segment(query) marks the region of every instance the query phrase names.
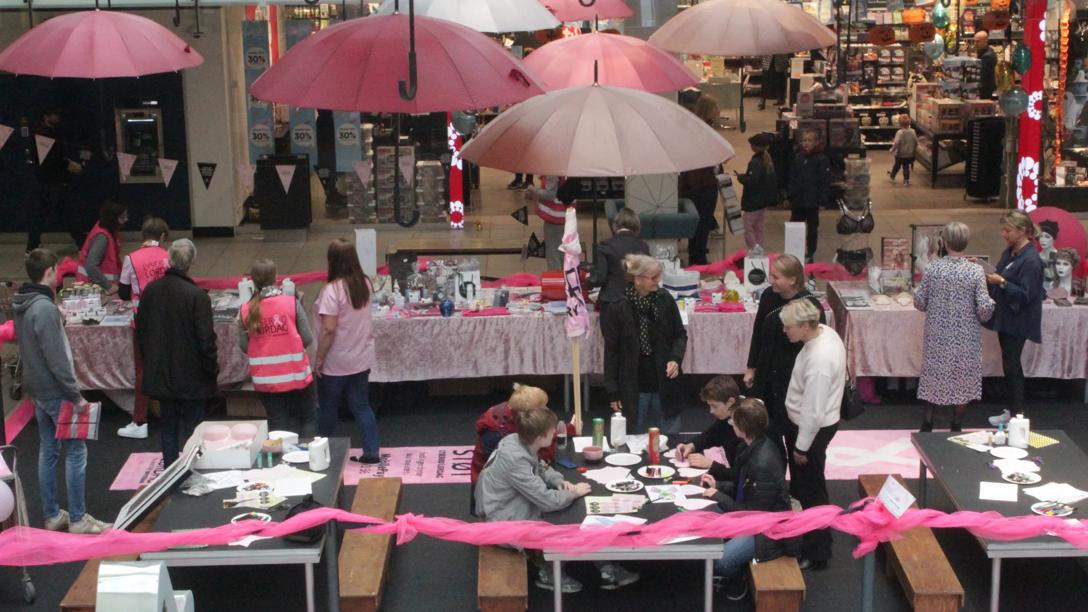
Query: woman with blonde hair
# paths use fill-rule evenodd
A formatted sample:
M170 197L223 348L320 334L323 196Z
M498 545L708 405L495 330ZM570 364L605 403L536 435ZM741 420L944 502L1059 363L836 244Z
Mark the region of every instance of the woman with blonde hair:
M255 288L255 295L240 308L240 327L239 346L248 356L253 386L266 412L270 431L295 431L303 438L310 438L314 436L316 399L311 366L305 349L313 342L313 336L304 309L295 296L284 294L276 283L276 265L270 259L259 259L253 263L250 272Z
M1043 289L1043 263L1033 243L1036 232L1035 226L1028 214L1018 211L1011 211L1002 217L1001 234L1007 245L999 260L995 271L986 275L990 295L995 302L994 315L985 326L997 332L1001 349L1003 370L1007 387L1008 406L1001 414L990 417L990 423L995 427L1008 422L1012 414L1023 413L1024 377L1021 356L1026 340L1041 344L1042 302L1045 296Z

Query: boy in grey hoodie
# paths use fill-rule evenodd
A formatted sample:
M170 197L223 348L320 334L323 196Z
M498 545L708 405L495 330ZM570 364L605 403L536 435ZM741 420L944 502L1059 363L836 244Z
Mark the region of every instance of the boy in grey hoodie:
M86 444L84 440L56 440L57 419L62 405L66 401L84 409L88 403L82 397L76 381L70 349L59 310L55 303L53 289L57 279L57 256L49 250L38 248L27 254L26 269L29 279L13 297L17 341L23 366L23 384L34 405L40 439L38 476L46 529L56 531L67 529L71 533L96 534L111 526L85 513ZM56 491L56 468L62 446L66 451L66 466L65 475L70 513L59 507Z
M514 411L517 433L508 435L502 439L480 474L476 492L477 515L487 521L511 521L540 519L542 513L560 510L591 491L590 485L584 482L576 484L566 481L561 474L540 460L538 456L539 449L551 447L559 418L545 406ZM601 575L601 589L615 589L636 582L640 576L612 563L596 563ZM537 568L535 584L542 589L554 590L555 586L552 572L539 550L525 550L526 554ZM582 584L564 573L561 578L561 592L576 593L582 589Z

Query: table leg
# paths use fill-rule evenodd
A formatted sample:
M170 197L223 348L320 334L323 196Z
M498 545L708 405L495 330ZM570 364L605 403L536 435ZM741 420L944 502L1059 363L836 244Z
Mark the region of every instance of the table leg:
M705 559L704 592L704 612L712 612L713 608L713 572L714 564L713 559Z
M993 558L992 563L991 590L990 601L990 612L998 612L999 608L1000 583L1001 567L1001 558Z
M555 612L562 612L562 580L561 561L557 560L553 562L553 608Z
M873 612L873 597L875 570L875 556L876 552L875 550L865 555L863 562L863 572L862 595L861 608L862 612Z
M327 609L331 612L339 612L339 585L338 562L337 527L338 523L335 521L329 521L326 525L326 531L324 549L324 553L326 557L328 601Z
M305 566L305 582L307 609L307 612L315 612L316 609L315 604L314 581L314 564L308 562Z
M582 377L582 390L583 396L582 407L583 413L589 410L590 387L589 382L589 375L583 372ZM577 433L581 436L581 431Z
M939 142L935 137L931 142L931 189L935 189L937 186L938 170L938 160Z
M923 461L919 461L919 473L918 496L918 503L921 508L926 508L927 472L926 466Z

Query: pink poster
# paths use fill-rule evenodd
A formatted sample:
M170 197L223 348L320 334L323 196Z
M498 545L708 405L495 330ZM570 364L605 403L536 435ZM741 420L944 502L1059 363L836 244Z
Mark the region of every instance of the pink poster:
M154 480L163 471L163 463L161 453L132 453L124 464L110 487L113 491L136 490Z
M466 484L470 482L470 474L473 446L442 446L440 447L404 447L386 448L381 451L381 463L368 465L346 460L343 470L343 485L348 486L355 486L361 478L398 477L402 479L403 484ZM348 456L360 456L361 449L351 449Z

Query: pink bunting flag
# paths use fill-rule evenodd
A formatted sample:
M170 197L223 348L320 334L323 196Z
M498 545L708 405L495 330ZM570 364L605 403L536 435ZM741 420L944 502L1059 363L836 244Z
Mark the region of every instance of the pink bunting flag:
M4 146L12 133L13 133L14 129L6 125L0 124L0 150Z
M127 180L131 174L132 169L136 160L136 155L117 151L117 159L122 180Z
M276 165L275 168L281 182L281 184L285 193L289 192L290 185L296 170L296 166L293 164L284 164L282 165Z
M45 136L35 135L35 141L39 164L43 162L53 146L55 142L55 139Z
M254 174L255 170L253 165L245 162L236 163L236 172L243 187L243 191L248 194L252 193L254 189Z
M159 157L158 162L164 183L164 187L168 188L170 184L177 167L178 161Z
M402 180L409 184L413 184L414 180L414 169L415 161L413 156L402 155L399 160L399 169L402 176Z
M567 208L565 217L564 234L559 250L564 253L564 280L567 298L567 315L565 325L568 337L572 338L586 335L588 328L588 318L587 307L581 285L580 271L579 266L581 262L581 247L578 232L576 208L572 206Z
M362 160L354 162L353 167L355 172L364 188L368 186L370 182L372 173L372 164L370 160Z

